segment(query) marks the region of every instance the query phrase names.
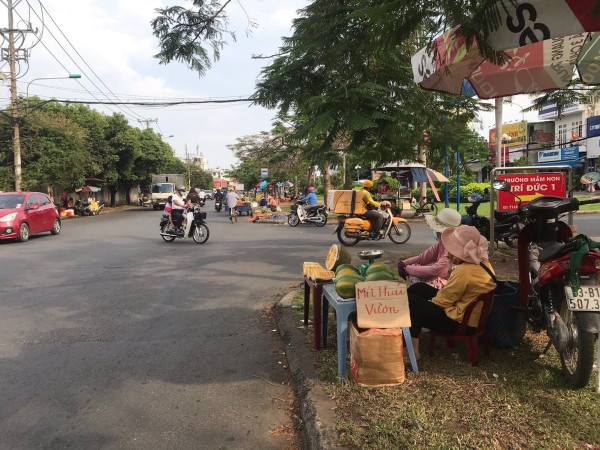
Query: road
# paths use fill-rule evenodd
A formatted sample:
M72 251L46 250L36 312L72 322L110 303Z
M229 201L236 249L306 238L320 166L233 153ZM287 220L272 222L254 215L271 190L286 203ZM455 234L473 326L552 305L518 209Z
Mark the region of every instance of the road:
M286 410L291 393L281 346L270 312L271 305L301 280L302 261L324 261L329 246L336 241L332 226L317 228L311 225L295 227L248 223L243 216L237 224L229 224L224 212L217 214L209 201L206 208L211 235L207 243L199 246L190 240L165 243L158 234L159 212L141 208L110 214L64 221L61 236L36 235L27 243L0 242L0 330L0 388L3 394L0 404L0 448L40 448L281 448L289 445L290 435L282 432L292 423ZM396 246L388 240L375 245L359 244L357 249L370 248L420 250L432 241L429 230L420 223L407 245Z

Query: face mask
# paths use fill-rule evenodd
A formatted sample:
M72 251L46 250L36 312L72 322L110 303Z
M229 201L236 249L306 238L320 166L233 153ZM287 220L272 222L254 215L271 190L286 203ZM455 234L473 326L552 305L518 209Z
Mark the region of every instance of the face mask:
M433 236L436 241L439 242L440 239L436 231L433 231Z

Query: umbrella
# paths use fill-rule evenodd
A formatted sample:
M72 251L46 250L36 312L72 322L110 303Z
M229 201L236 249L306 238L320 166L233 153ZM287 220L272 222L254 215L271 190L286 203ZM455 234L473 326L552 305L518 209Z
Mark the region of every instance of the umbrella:
M583 83L591 85L600 83L597 59L600 43L600 34L591 32L600 31L600 18L592 16L591 12L596 0L531 0L526 3L521 1L518 6L508 5L506 10L499 6L501 26L488 37L492 48L505 51L511 58L501 66L494 65L481 56L474 40L468 41L462 36L455 35L458 26L448 30L411 58L414 80L425 89L434 90L460 95L463 91L463 83L466 79L479 97L485 99L564 88L570 84L574 67L578 69ZM536 24L528 24L527 17L532 20Z
M75 192L82 193L101 192L101 188L93 186L82 186L84 187L77 188L76 187Z
M432 180L430 181L439 182L449 182L450 180L446 177L440 173L432 169L428 168L426 169L428 177Z
M286 181L281 184L281 187L293 187L293 184L291 182L287 181Z

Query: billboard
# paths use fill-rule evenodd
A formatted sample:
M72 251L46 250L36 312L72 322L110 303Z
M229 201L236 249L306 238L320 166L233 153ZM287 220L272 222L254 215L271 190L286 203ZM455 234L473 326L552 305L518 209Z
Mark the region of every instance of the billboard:
M260 174L261 178L267 178L268 176L268 168L261 168L260 170Z
M566 178L564 173L541 173L539 174L523 174L501 175L497 176L499 180L504 180L510 183L512 192L521 198L522 204L526 204L538 197L546 195L566 198ZM510 193L502 191L498 191L498 211L507 211L516 210L519 204L519 200Z
M600 136L600 116L592 116L594 117L589 117L587 120L586 130L586 135L589 139L589 137Z
M525 121L502 125L502 135L507 134L509 139L503 143L503 146L509 147L526 146L527 142L527 122ZM489 132L489 146L490 150L495 150L496 138L496 129L492 128Z

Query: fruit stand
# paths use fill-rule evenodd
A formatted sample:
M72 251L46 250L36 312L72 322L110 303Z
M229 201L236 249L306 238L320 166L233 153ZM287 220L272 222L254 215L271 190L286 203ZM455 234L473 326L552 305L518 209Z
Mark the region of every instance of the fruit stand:
M245 211L247 215L252 216L253 216L252 206L251 202L249 198L243 198L239 201L238 201L236 209L237 209L238 214L240 214Z

